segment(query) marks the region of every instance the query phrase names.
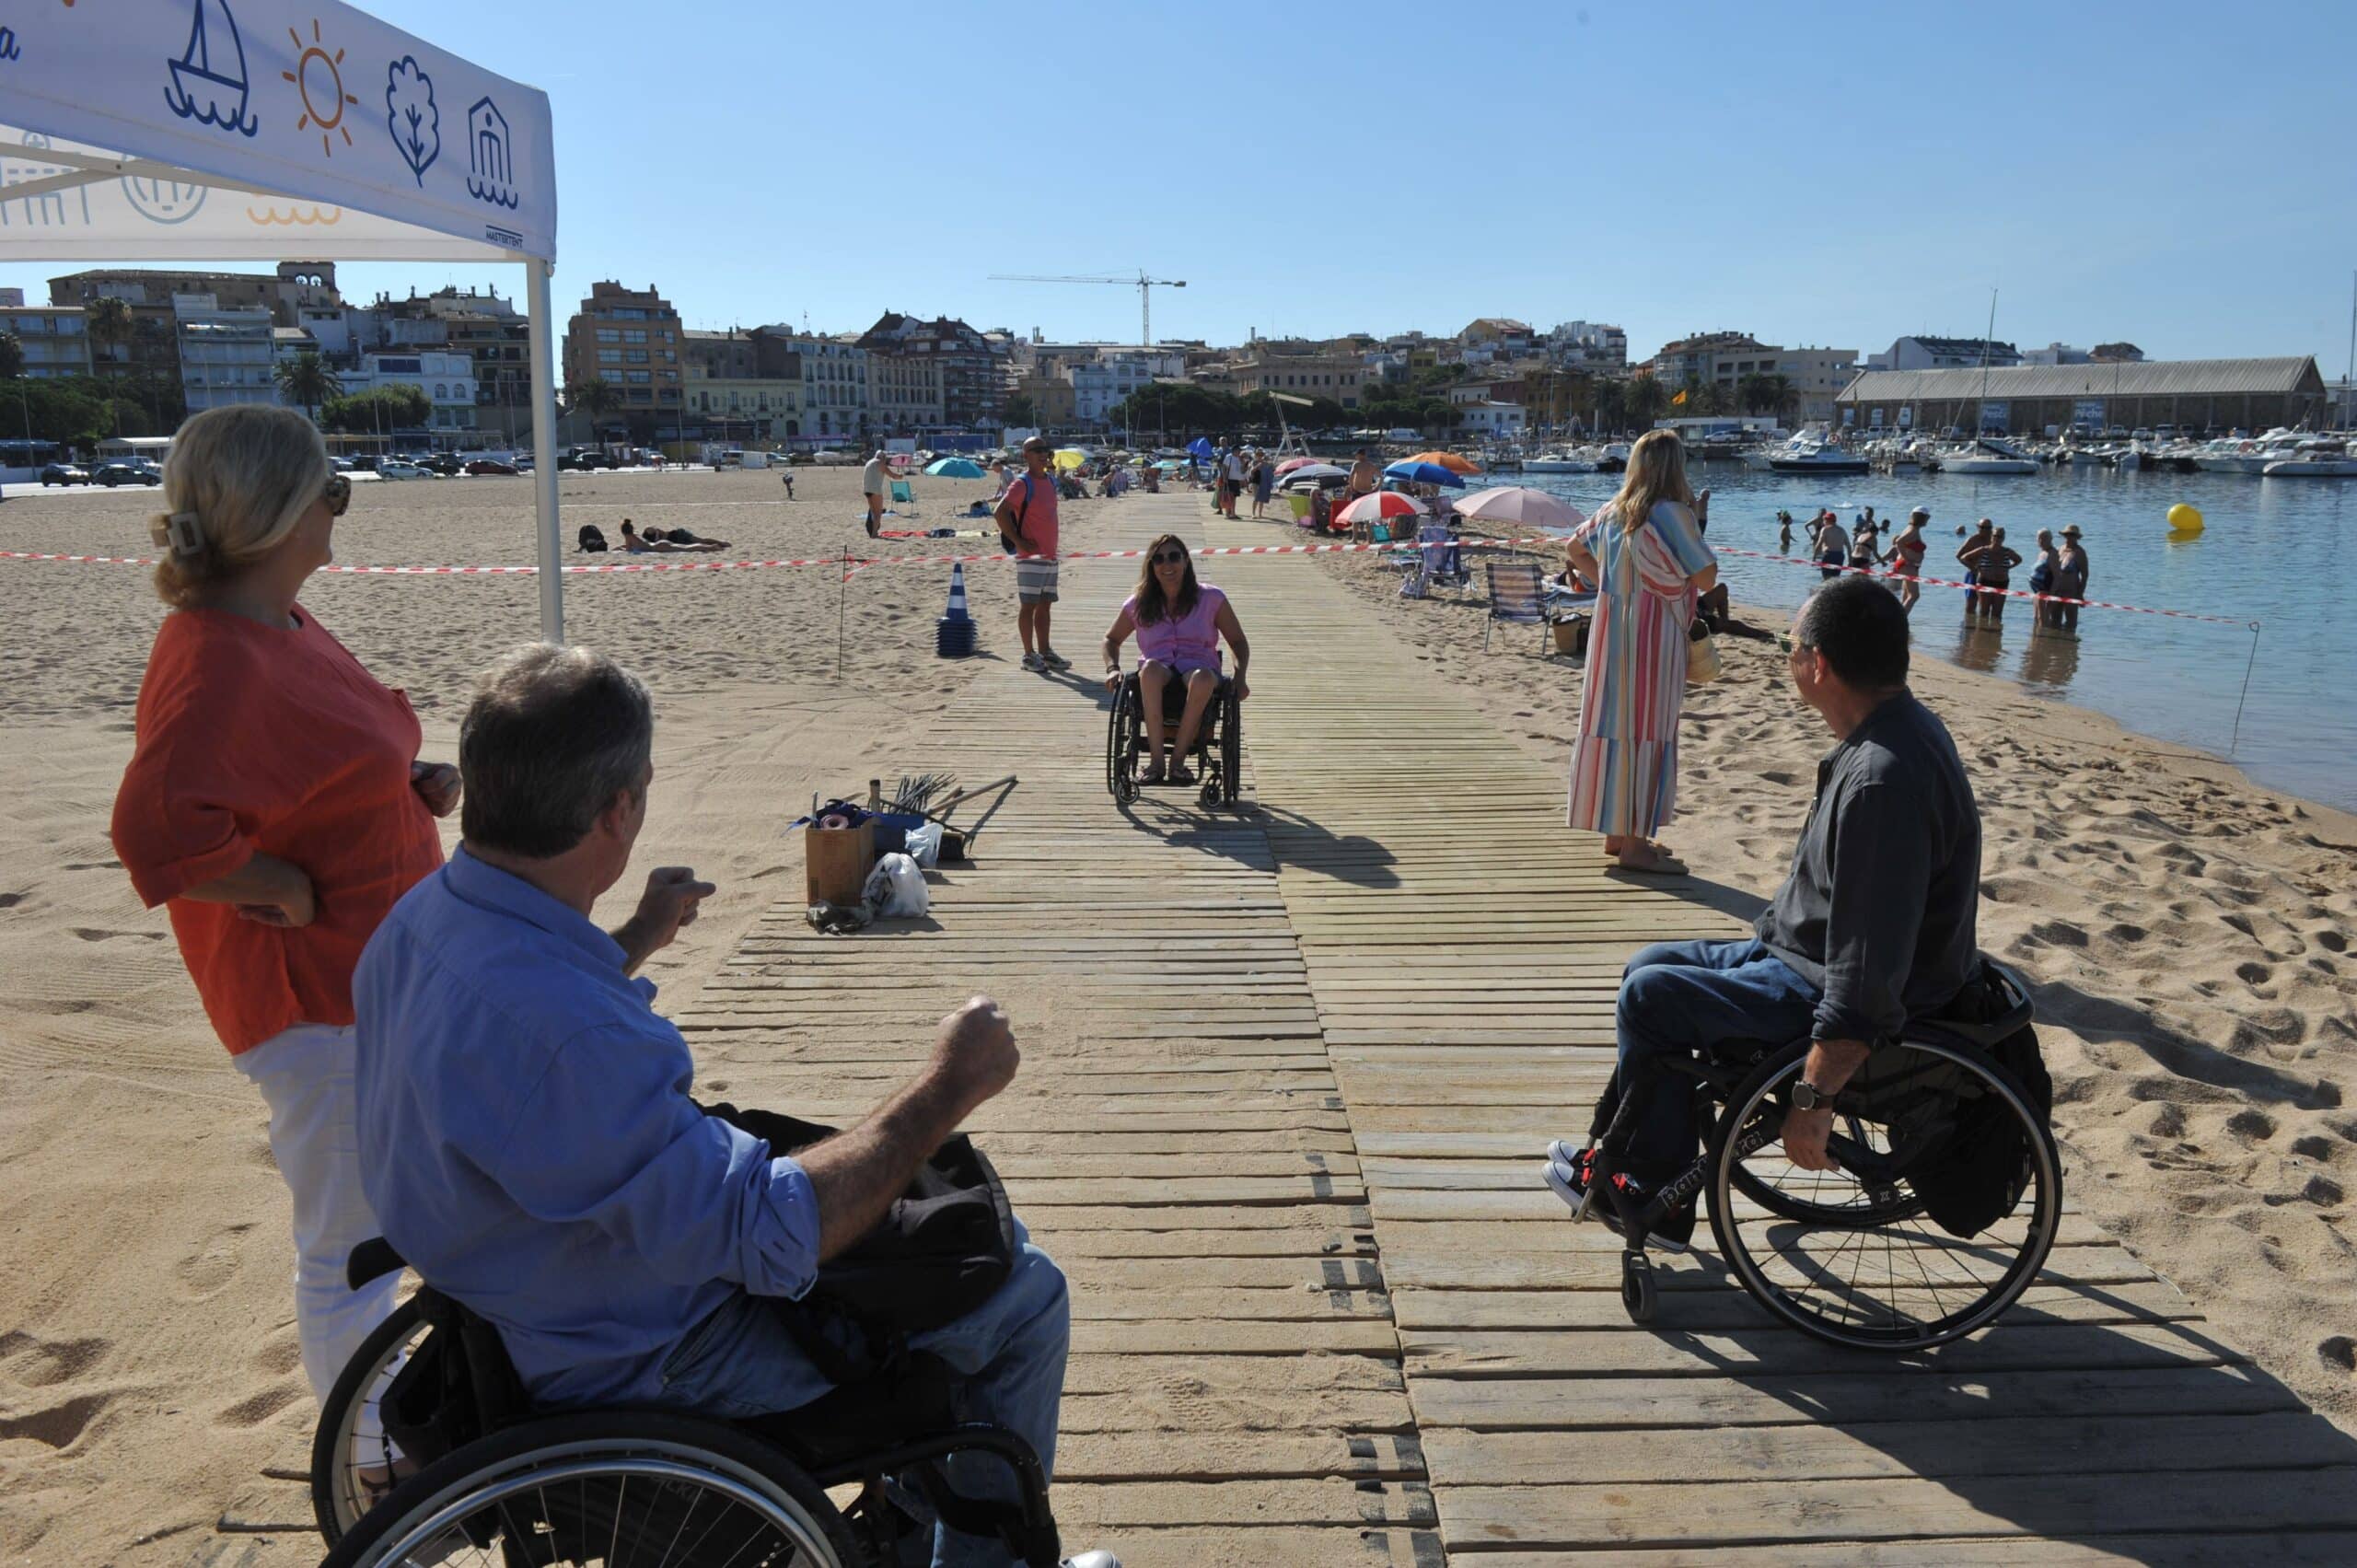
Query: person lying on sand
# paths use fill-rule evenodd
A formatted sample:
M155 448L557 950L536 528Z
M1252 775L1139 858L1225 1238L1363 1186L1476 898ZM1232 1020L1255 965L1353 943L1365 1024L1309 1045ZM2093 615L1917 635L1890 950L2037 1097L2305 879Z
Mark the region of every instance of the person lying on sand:
M676 543L660 529L650 529L643 536L635 528L632 520L625 517L621 528L621 550L635 553L705 552L727 548L718 541L699 541L692 543Z

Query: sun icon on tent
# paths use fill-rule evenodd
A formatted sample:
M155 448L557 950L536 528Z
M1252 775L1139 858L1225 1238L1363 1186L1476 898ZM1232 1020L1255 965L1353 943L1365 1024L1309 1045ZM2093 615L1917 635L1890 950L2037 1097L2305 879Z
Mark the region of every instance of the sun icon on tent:
M345 92L340 75L345 51L338 49L331 54L321 45L320 23L313 18L313 43L304 46L299 32L290 27L290 38L299 52L295 71L281 72L283 78L297 87L305 110L297 130L319 129L324 157L332 157L332 136L340 134L346 147L353 145L352 134L343 122L346 105L358 105L358 99Z

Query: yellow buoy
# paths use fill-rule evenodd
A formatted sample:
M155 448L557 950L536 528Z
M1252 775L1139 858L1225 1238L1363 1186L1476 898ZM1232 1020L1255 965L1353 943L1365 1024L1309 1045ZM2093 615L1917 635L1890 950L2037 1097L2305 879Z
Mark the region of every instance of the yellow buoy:
M2181 502L2172 505L2165 516L2171 534L2187 536L2199 535L2204 528L2204 518L2202 513L2191 505Z

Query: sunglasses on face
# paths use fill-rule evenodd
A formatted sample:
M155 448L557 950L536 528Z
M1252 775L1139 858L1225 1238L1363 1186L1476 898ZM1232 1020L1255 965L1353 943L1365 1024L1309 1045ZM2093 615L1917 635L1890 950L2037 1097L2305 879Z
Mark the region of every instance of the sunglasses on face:
M1158 566L1167 564L1182 564L1189 559L1185 552L1164 552L1156 554L1152 558L1153 563Z
M351 482L347 474L336 473L330 476L323 490L323 498L331 517L340 517L344 515L350 504L351 493Z

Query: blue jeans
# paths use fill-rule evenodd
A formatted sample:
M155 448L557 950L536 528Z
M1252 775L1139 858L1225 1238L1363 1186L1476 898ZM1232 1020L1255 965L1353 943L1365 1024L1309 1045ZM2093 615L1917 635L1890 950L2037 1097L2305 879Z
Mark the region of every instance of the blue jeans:
M984 1305L945 1327L911 1336L910 1345L939 1357L965 1377L955 1397L958 1420L997 1423L1028 1440L1051 1476L1069 1338L1069 1307L1064 1275L1048 1255L1032 1245L1017 1222L1018 1252L1011 1276ZM745 1419L798 1408L831 1389L761 1298L741 1294L697 1326L664 1365L665 1402L725 1419ZM945 1462L948 1478L958 1493L979 1500L1012 1500L1016 1493L1007 1467L990 1456L958 1455ZM1002 1543L938 1527L930 1560L937 1568L993 1568L1014 1562Z
M1673 1176L1697 1156L1698 1141L1689 1081L1657 1065L1673 1055L1689 1059L1764 1045L1780 1046L1809 1035L1821 993L1756 939L1659 943L1640 950L1626 966L1615 1009L1621 1092L1643 1097L1632 1105L1625 1167L1640 1180L1659 1181Z

